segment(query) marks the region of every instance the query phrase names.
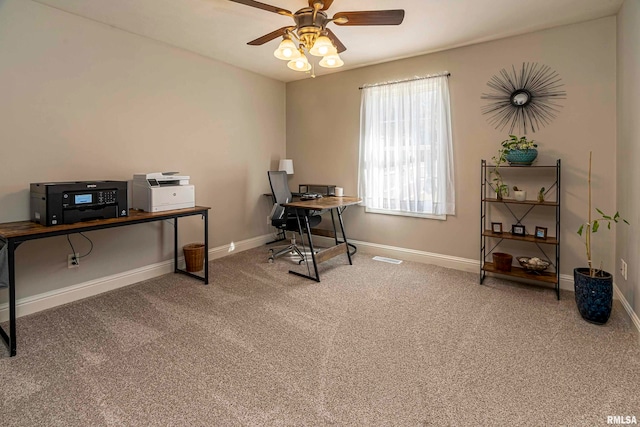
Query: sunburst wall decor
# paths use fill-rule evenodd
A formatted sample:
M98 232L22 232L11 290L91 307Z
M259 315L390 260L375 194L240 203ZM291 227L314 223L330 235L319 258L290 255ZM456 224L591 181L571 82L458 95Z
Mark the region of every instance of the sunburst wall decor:
M548 66L535 63L524 63L518 72L513 65L510 73L503 68L498 75L494 75L486 84L494 91L484 94L480 97L490 102L482 108L482 113L489 115L488 122L501 130L510 125L510 135L516 129L521 133L534 132L542 126L547 125L556 115L561 107L556 101L566 98L566 91L559 89L563 84L558 74Z

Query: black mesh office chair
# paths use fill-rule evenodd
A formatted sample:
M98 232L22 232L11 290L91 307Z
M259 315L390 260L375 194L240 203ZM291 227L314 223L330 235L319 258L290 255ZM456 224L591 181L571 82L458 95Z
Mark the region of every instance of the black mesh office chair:
M297 218L295 212L290 209L281 206L281 204L290 202L293 197L288 185L287 176L286 171L267 171L275 205L271 220L271 224L280 230L287 231L292 232L291 240L289 245L280 249L275 252L275 249L270 249L269 262L274 262L276 257L289 253L297 254L300 258L299 263L305 262L305 257L296 244L295 237L295 233L299 231ZM320 215L309 215L309 227L316 227L321 221Z

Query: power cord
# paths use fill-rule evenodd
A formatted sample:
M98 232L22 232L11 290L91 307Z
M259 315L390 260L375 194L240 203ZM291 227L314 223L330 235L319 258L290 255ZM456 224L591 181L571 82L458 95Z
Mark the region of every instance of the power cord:
M77 264L77 259L83 258L87 256L92 252L93 248L93 243L91 239L90 239L85 235L81 232L80 233L76 233L83 237L88 241L90 245L90 249L89 250L86 254L82 255L79 255L76 260L75 255L72 261L75 264ZM67 233L66 237L69 244L71 248L73 254L77 253L76 252L74 247L71 241L69 233L68 235Z

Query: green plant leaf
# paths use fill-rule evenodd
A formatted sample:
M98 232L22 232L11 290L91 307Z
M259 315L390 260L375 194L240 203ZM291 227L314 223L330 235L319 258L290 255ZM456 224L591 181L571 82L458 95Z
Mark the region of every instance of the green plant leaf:
M599 227L599 223L596 219L593 223L592 232L594 232L594 233L598 231Z
M608 222L608 228L610 231L611 227L611 222Z
M583 228L584 228L584 224L582 224L579 228L577 232L580 236L582 236Z
M622 220L625 222L625 223L630 225L630 223L625 219Z

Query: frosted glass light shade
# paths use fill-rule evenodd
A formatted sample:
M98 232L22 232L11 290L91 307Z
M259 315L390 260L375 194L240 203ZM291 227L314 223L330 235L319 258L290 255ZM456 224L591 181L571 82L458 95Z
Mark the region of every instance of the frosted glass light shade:
M281 159L279 162L279 171L286 171L288 175L293 175L294 173L293 163L292 159Z
M344 65L344 63L337 53L334 55L328 55L324 57L323 58L319 63L320 66L327 68L338 68Z
M298 49L294 42L289 38L285 37L278 47L274 52L274 56L279 59L284 60L292 60L300 58L301 54Z
M309 52L311 55L318 56L322 56L333 55L337 54L337 51L331 40L327 36L321 35L323 36L318 37L315 42L313 46Z
M297 71L307 71L311 69L311 65L304 54L301 54L301 57L290 61L287 64L290 69Z

